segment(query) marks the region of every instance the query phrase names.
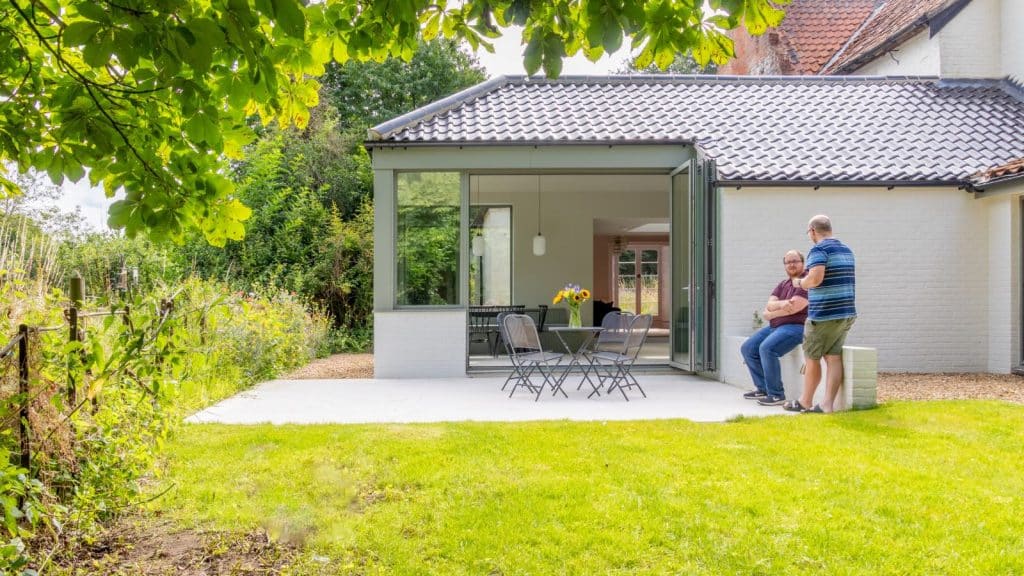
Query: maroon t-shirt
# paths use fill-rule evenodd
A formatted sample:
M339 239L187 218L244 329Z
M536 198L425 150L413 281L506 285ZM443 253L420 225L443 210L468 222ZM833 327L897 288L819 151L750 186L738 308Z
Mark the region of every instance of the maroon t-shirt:
M780 300L787 300L795 296L797 296L808 299L808 293L805 289L794 287L791 278L783 281L773 290L772 295L776 297ZM772 328L788 324L803 324L807 318L807 307L794 314L772 318L769 323Z

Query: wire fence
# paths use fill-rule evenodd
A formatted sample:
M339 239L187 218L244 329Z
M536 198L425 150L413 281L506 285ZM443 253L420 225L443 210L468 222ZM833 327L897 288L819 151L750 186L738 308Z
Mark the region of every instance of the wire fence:
M79 401L79 393L86 372L82 368L85 356L84 346L87 338L86 322L93 319L115 316L120 316L126 329L134 332L131 307L126 305L99 310L83 310L82 296L84 288L82 279L76 276L71 279L69 306L64 309L65 324L53 326L32 326L20 323L16 332L0 349L0 366L16 367L17 388L12 398L8 397L7 402L14 410L4 416L0 424L5 428L17 429L19 450L11 456L13 461L31 474L33 470L33 448L35 443L47 441L58 430L54 427L43 436L34 430L32 408L42 395L53 391L41 385L32 390L33 357L41 351L40 334L67 330L67 342L79 344L66 347L67 383L63 391L64 399L60 403L52 401L48 404L62 406L67 412L58 419L58 426L66 426L69 433L73 415L85 405L91 403L94 412L98 407L96 396ZM160 301L158 313L161 320L166 320L174 308L172 299ZM17 418L17 426L12 422Z

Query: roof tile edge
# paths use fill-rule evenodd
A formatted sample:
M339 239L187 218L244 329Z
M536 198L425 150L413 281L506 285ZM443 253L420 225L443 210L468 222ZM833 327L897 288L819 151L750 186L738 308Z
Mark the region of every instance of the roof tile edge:
M509 78L502 76L496 76L447 97L411 111L367 130L367 140L372 141L383 140L393 133L433 117L502 87L509 82Z

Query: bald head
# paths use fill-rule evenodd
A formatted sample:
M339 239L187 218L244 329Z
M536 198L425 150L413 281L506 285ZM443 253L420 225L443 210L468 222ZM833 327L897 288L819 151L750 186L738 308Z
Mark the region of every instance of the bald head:
M816 215L809 220L808 228L814 230L815 233L821 236L827 237L832 235L832 224L830 218L825 215Z

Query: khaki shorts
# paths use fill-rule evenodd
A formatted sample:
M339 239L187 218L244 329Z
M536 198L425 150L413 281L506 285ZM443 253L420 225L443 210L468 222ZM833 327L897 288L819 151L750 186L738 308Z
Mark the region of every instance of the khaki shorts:
M805 325L803 347L805 355L808 359L817 360L826 355L841 355L846 336L850 329L854 325L855 317L835 320L819 321L806 320Z

